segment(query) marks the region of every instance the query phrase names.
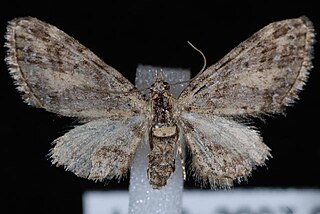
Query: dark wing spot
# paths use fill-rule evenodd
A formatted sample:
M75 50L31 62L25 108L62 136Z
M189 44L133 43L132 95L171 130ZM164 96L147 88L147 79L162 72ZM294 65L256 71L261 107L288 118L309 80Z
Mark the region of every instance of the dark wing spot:
M273 35L275 39L276 39L284 35L288 32L288 27L284 26L286 27L281 27L274 32Z
M195 96L197 94L203 90L208 86L205 85L203 86L194 93Z

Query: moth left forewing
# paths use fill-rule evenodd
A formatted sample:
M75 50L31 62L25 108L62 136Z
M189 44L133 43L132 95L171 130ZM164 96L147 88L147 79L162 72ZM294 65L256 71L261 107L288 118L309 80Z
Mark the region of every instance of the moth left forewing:
M132 84L115 69L108 65L87 48L78 42L78 41L52 25L31 17L16 18L8 23L6 38L7 55L6 60L12 77L25 102L36 107L65 116L73 117L77 117L87 121L93 119L105 117L114 118L126 118L140 113L145 103L140 94Z
M191 166L194 176L205 184L209 184L211 188L228 187L232 186L234 181L238 181L249 176L252 170L257 166L264 165L270 154L270 150L263 142L257 131L254 130L231 120L217 116L205 116L192 113L184 113L181 114L180 123L184 130L187 145L192 157Z
M133 159L136 150L143 137L145 131L144 116L136 116L123 120L115 121L108 119L98 119L77 127L67 133L53 142L54 146L50 154L53 164L60 166L64 166L66 170L71 171L78 176L94 180L108 180L112 178L120 178L125 175L129 168Z
M272 23L263 28L231 51L223 58L215 64L208 68L194 79L182 93L178 100L180 106L188 111L204 114L208 114L236 116L258 116L262 114L266 114L283 113L284 107L291 104L294 100L298 98L297 94L304 84L308 76L308 72L312 67L311 60L315 33L311 22L305 17L295 18Z

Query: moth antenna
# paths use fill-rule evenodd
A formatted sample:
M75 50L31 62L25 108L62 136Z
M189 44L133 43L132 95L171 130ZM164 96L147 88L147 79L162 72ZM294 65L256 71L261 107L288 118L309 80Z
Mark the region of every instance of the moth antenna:
M207 61L205 56L202 51L201 51L197 48L189 41L186 42L195 50L199 53L200 53L203 59L203 66L197 75L189 80L175 83L169 85L174 85L186 83L190 82L197 78L199 75L203 73L203 72L206 68Z
M200 53L203 59L203 66L199 73L195 76L197 77L199 75L205 70L206 66L207 63L206 58L202 51L197 48L189 41L186 42L195 50L199 53Z

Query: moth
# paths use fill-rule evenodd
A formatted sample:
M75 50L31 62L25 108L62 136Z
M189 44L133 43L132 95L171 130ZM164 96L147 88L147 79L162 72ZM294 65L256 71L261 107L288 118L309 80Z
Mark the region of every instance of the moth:
M308 72L312 67L311 61L315 33L311 22L305 17L284 20L272 23L261 29L234 49L215 64L207 68L190 81L186 88L176 100L169 92L170 85L157 77L151 89L150 99L144 99L139 91L115 69L105 63L75 39L53 26L35 18L28 17L11 20L8 25L5 45L8 49L6 60L11 75L25 103L64 116L79 118L83 123L52 142L54 146L50 154L53 164L64 167L78 176L97 181L101 181L122 177L128 171L138 146L144 137L148 137L151 151L148 155L148 179L153 188L158 189L164 186L175 169L175 161L182 161L184 157L184 141L191 156L190 172L200 181L212 188L228 187L247 178L255 167L264 165L270 154L270 150L263 142L257 130L241 123L245 118L284 113L285 106L290 106L298 97L297 93L301 90L307 79Z

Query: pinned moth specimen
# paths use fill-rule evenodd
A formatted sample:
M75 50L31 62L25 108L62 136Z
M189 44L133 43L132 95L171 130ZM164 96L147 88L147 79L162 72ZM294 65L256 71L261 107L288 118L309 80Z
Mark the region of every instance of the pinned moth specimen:
M147 135L151 150L148 156L149 163L147 173L150 185L158 189L166 185L168 179L175 169L175 161L180 161L185 158L182 150L184 141L191 156L190 172L199 180L213 188L229 187L247 177L256 166L264 165L270 154L270 149L263 143L259 134L254 128L241 124L240 120L250 117L257 117L267 114L276 114L283 113L285 107L290 105L298 98L297 94L302 88L312 67L311 61L314 38L314 30L311 22L305 17L285 20L269 24L243 42L215 64L207 68L190 81L188 85L176 100L169 92L170 85L157 77L151 89L150 98L144 99L139 91L115 69L105 63L75 39L53 26L34 18L16 18L9 22L6 36L8 52L6 59L10 72L25 102L32 106L45 109L63 116L76 117L85 123L73 129L53 142L54 146L50 154L53 163L59 165L81 177L101 181L120 177L126 174L131 164L138 146Z

